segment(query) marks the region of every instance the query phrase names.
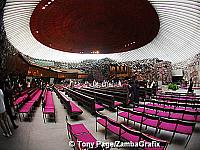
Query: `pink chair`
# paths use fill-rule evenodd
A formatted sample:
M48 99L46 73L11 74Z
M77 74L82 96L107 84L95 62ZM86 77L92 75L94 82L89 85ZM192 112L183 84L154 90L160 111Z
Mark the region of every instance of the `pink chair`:
M66 117L67 129L69 138L69 140L71 136L71 138L75 143L75 145L78 150L80 149L80 150L84 149L88 149L88 147L84 147L79 143L76 141L81 141L85 143L92 143L94 145L93 149L97 149L98 147L98 145L96 145L97 141L94 137L85 126L84 124L70 124L67 119L67 115Z

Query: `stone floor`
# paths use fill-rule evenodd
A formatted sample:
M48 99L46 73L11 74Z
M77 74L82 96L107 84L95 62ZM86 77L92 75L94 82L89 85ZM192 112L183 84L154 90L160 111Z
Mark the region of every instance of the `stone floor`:
M73 149L69 145L69 139L67 138L67 134L65 121L65 117L67 114L66 110L63 107L54 92L53 97L56 109L56 123L49 120L45 124L43 121L41 107L38 107L35 112L31 122L25 120L21 122L17 119L16 121L19 126L19 128L13 131L13 136L7 138L0 134L0 150L59 150L68 150ZM108 134L107 140L104 139L104 128L99 125L97 133L95 130L95 117L93 116L86 110L80 106L83 111L84 111L82 115L78 118L74 120L68 117L70 123L84 123L85 125L91 132L96 139L103 142L112 142L118 139L114 134ZM197 124L195 128L194 132L188 145L186 150L199 150L200 148L199 140L200 136L200 124ZM187 135L176 134L172 143L168 146L167 150L183 150ZM165 139L169 139L172 133L169 132L161 131L161 133L157 136ZM116 120L116 113L107 110L103 110L102 113ZM149 127L145 132L150 133L154 132L155 130ZM125 150L125 148L111 148L119 150ZM196 93L200 94L200 90L195 90ZM122 117L118 121L123 122ZM136 124L135 128L138 128L139 124ZM180 92L184 92L184 90L179 90ZM133 149L132 147L128 149Z

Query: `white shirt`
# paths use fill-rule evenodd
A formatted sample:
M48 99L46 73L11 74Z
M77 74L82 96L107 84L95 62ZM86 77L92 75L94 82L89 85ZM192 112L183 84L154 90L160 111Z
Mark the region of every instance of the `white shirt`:
M2 113L6 111L4 103L4 95L2 90L0 88L0 113Z
M30 82L27 82L27 88L30 88Z

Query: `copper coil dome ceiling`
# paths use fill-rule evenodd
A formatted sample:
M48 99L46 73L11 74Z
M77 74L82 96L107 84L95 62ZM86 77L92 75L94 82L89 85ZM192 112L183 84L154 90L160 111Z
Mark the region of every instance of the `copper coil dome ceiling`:
M154 22L155 20L150 17L144 20L148 22L152 22L154 25L148 25L144 22L143 27L147 26L147 34L143 33L135 35L130 31L130 37L128 34L128 30L133 24L133 33L137 32L135 27L138 25L131 22L131 18L127 29L123 28L123 32L127 33L127 36L120 35L117 39L118 32L109 28L104 30L113 33L103 39L99 37L95 37L95 39L99 39L105 42L104 44L95 44L97 49L100 48L108 50L115 49L114 47L120 47L130 44L129 42L135 42L136 47L131 47L122 51L130 50L126 52L103 54L81 54L65 52L59 50L69 49L71 48L79 50L81 46L91 49L94 48L92 44L95 40L87 43L83 46L80 41L74 41L69 43L75 43L62 48L59 47L59 43L56 44L57 41L61 41L62 38L56 39L50 36L52 32L57 34L55 36L64 35L68 33L59 33L60 29L69 29L69 26L73 32L73 29L81 28L82 29L90 23L88 22L77 20L79 22L74 27L68 19L70 18L79 18L70 13L70 17L66 20L61 13L59 16L51 11L52 7L57 7L56 3L65 1L57 0L48 0L44 1L38 0L8 0L4 9L4 24L8 40L18 50L24 54L36 58L40 59L70 62L79 62L85 59L99 59L107 57L119 61L126 61L151 58L157 58L170 61L174 63L179 62L191 57L200 52L200 4L199 0L148 0L148 2L143 0L138 1L134 0L138 3L143 3L152 10L151 5L155 9L160 21L160 29L158 22ZM37 26L42 28L38 29L32 26L32 16L39 5L42 12L50 12L51 16L41 14L40 19L45 19L45 23L42 23L44 21L36 21L36 23L41 23ZM118 18L120 19L114 21L113 26L121 30L120 22L129 22L123 16ZM90 31L95 24L99 24L99 28L103 29L102 22L91 22ZM101 15L101 8L98 9L97 21L105 18ZM115 4L114 7L121 6L120 3L129 3L129 1L117 0L119 4ZM62 26L58 30L54 18L60 22ZM140 40L140 35L145 35L146 40ZM52 27L54 26L54 31L49 31L50 27L48 25ZM83 8L79 4L79 8L77 5L77 11ZM78 1L80 0L64 0L70 2ZM48 33L43 34L41 30L48 31ZM135 10L131 10L129 14L133 13ZM103 12L109 13L110 9ZM115 41L120 44L115 46ZM143 14L139 11L141 15L149 15L147 14ZM122 14L116 12L118 16ZM76 31L76 33L81 33L81 31ZM78 39L87 39L78 37ZM153 9L152 16L155 12ZM100 0L92 0L95 2ZM94 29L92 33L96 33ZM104 35L104 32L102 33L97 33ZM85 14L90 13L86 11ZM114 4L114 0L111 0ZM122 4L128 7L132 7ZM89 14L88 17L92 17ZM126 37L127 39L127 44L126 43ZM139 21L144 21L143 19ZM42 38L40 39L40 34ZM106 39L111 39L107 41ZM101 47L103 45L106 47ZM144 42L139 44L142 41Z
M95 52L97 51L101 53L116 53L135 49L144 46L155 38L159 30L159 19L155 10L147 0L103 0L58 0L52 1L42 0L36 7L31 17L30 22L31 31L33 35L38 41L47 46L55 49L74 53L78 53L82 52L86 53L94 51Z

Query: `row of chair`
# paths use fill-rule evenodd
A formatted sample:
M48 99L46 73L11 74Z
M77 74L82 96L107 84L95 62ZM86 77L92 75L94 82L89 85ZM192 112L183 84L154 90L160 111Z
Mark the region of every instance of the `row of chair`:
M14 100L13 105L14 103L14 107L18 108L16 109L20 108L21 104L22 105L30 99L30 95L33 94L34 96L34 92L38 89L37 88L31 89L33 88L28 88L30 89L25 90L21 96Z
M49 117L53 117L55 124L56 122L55 107L53 100L52 93L51 91L45 90L43 103L42 105L43 119L45 124L45 120L47 119L47 114Z
M200 111L194 110L193 108L189 109L190 108L185 109L185 107L173 107L167 106L159 105L148 104L144 105L139 105L139 107L133 109L136 111L147 113L152 115L156 115L160 117L163 117L176 119L188 121L195 122L200 122Z
M38 103L39 103L40 98L42 91L42 90L37 89L36 91L31 94L28 101L18 110L19 114L20 121L21 121L21 116L20 114L22 114L24 118L24 114L26 114L28 116L29 122L31 117L32 119L32 113L34 109L34 106Z
M137 105L139 106L138 108L134 108L134 110L141 112L143 112L148 113L153 115L157 115L161 117L166 117L171 118L178 119L195 122L200 122L200 112L199 107L198 105L198 109L196 105L181 104L171 103L157 101L156 103L155 100L152 104L152 102L149 103L145 102L143 106L143 104Z
M122 105L122 102L119 102L114 100L114 96L106 94L93 91L92 91L85 89L74 89L77 91L85 95L89 96L94 97L96 102L100 103L105 106L112 110L115 110L116 107Z
M120 107L118 107L117 112L117 120L119 116L125 118L123 119L127 119L127 123L128 125L129 121L133 121L135 125L135 122L140 123L140 130L142 130L142 126L144 125L156 128L155 135L158 133L158 129L160 133L161 130L164 130L172 132L173 134L170 141L171 142L176 133L179 133L187 135L188 140L186 144L186 147L190 139L196 124L195 122L192 122L175 119L168 118L152 115L145 112L132 111L132 110Z
M91 97L86 95L74 90L67 88L66 87L66 91L67 95L68 95L73 98L73 100L77 101L80 104L88 109L91 114L94 114L96 110L97 111L101 111L105 109L104 108L101 103L97 103L94 98L95 97Z
M162 95L158 94L154 97L157 99L167 100L172 101L185 101L190 100L191 101L195 101L199 102L200 98L195 96L183 96L179 97L181 96L167 95Z
M32 88L28 88L26 89L22 90L24 91L17 92L14 96L14 98L15 100L20 97L25 95L26 94L31 90L32 90Z
M122 102L124 105L127 105L128 101L128 93L124 93L120 92L111 91L99 88L93 88L87 87L89 88L84 88L92 91L95 91L101 93L108 94L109 95L113 95L114 96L114 100Z
M147 143L152 143L152 141L159 143L159 147L148 147L148 145L149 144L145 144L147 147L140 147L142 148L144 148L146 150L152 149L157 150L157 149L162 150L167 148L168 144L168 142L160 139L154 136L151 136L136 130L132 128L119 123L106 116L103 115L97 112L96 115L96 132L97 130L97 123L105 127L105 140L107 137L107 132L109 131L112 133L116 134L118 137L119 141L126 141L134 143L138 143L141 141L143 141ZM139 148L139 147L135 147L138 148Z
M159 100L149 99L144 99L144 104L148 104L147 103L153 106L159 106L165 108L180 108L186 110L199 110L200 106L200 104L196 103L190 103L192 102L188 103L180 103L168 101Z
M62 104L64 105L64 108L66 108L69 115L70 116L72 117L81 115L83 112L76 104L68 99L62 92L55 88L55 91Z
M176 92L172 92L166 91L168 92L161 93L159 94L166 95L171 95L176 96L183 97L187 96L185 97L189 96L200 97L200 95L196 95L196 93L182 93Z

